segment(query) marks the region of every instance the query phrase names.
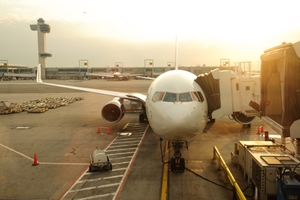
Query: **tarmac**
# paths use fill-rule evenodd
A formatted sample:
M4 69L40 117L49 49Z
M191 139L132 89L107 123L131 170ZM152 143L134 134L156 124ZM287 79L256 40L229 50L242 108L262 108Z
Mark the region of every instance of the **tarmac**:
M138 113L126 113L123 119L118 124L109 124L102 119L101 114L102 106L114 97L36 84L34 81L1 81L0 86L0 100L7 100L13 102L21 102L43 97L84 97L84 100L75 102L67 106L60 107L43 113L29 113L23 112L18 114L0 115L0 199L118 199L122 200L143 199L169 199L173 200L196 199L224 200L233 198L233 193L229 184L224 182L224 174L217 168L217 164L213 157L213 146L217 147L247 198L252 199L253 192L244 178L243 173L231 160L231 153L234 149L234 144L240 141L256 141L263 140L262 136L257 134L257 127L264 123L257 117L250 128L246 128L227 117L216 119L215 123L208 124L204 132L196 138L182 154L186 161L187 170L183 173L164 172L165 165L162 161L173 155L171 150L169 154L162 156L161 152L166 153L164 140L161 147L158 138L151 128L146 129L132 162L128 167L118 190L113 198L109 197L98 198L95 191L94 197L75 197L77 196L67 197L66 195L78 181L82 179L88 170L89 157L96 148L106 149L128 123L139 123ZM146 80L112 81L99 80L79 81L67 80L63 81L55 80L46 81L50 82L124 92L134 92L145 93L152 81ZM97 133L98 126L104 129L110 127L111 133ZM40 165L33 166L34 160L34 153ZM269 130L270 135L275 134L269 127L265 126L265 130ZM111 172L96 172L100 173L113 173Z

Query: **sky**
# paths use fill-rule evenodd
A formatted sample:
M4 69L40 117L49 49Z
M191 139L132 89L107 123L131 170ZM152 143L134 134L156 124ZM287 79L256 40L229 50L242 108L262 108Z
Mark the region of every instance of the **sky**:
M46 36L47 52L53 54L48 60L48 67L78 67L80 59L87 59L89 67L112 67L120 63L125 67L143 67L146 59L152 59L154 67L166 67L168 63L175 62L175 55L176 37L178 44L178 66L220 66L220 59L230 59L231 66L238 62L251 61L254 69L259 67L260 57L266 49L279 45L283 42L296 42L300 40L300 13L298 9L300 5L300 0L226 0L187 0L183 1L174 0L66 0L0 0L0 60L8 60L8 64L20 64L32 67L36 66L38 61L37 32L30 30L30 24L36 24L39 18L43 18L46 24L50 24L51 30Z

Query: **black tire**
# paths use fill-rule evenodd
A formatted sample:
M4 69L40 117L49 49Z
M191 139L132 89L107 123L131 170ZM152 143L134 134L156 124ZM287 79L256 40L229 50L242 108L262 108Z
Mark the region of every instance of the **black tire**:
M139 122L145 122L145 114L144 113L140 113L139 118Z
M256 117L248 117L243 114L243 113L236 112L232 114L232 116L236 122L237 122L243 125L250 127L252 122L255 118Z

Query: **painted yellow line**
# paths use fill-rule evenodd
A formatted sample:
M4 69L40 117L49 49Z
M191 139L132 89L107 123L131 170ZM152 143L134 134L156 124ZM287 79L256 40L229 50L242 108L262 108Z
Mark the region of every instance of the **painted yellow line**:
M167 200L168 194L168 170L169 166L168 162L169 154L169 150L166 143L165 148L165 150L164 155L165 153L165 158L164 162L165 162L163 169L162 181L161 188L161 200Z

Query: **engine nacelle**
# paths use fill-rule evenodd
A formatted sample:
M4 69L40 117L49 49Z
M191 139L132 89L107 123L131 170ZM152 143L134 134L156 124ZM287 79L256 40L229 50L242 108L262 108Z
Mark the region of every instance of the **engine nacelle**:
M123 99L117 97L110 101L103 107L101 112L102 116L105 120L106 121L110 123L116 123L120 121L123 117L125 113L125 107L123 104Z

